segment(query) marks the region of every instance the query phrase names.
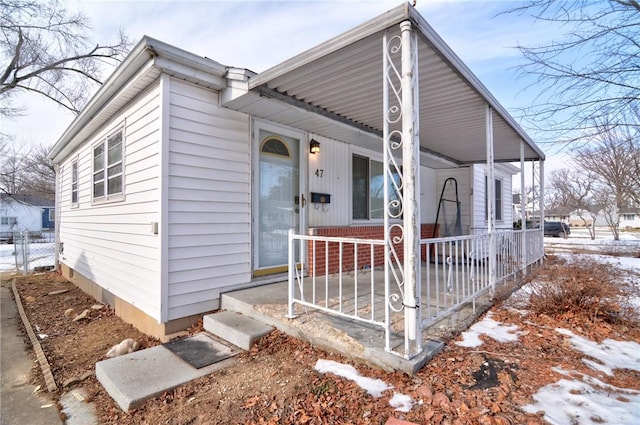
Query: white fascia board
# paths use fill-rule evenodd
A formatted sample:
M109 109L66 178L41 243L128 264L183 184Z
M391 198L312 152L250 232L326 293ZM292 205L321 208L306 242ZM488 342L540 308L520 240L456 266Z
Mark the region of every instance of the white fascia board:
M424 38L445 61L449 63L454 70L494 109L534 151L543 161L545 157L544 153L490 92L446 43L417 11L413 7L409 7L410 18L417 26L420 32Z
M216 90L222 90L226 85L225 78L221 75L212 73L208 70L199 69L183 63L177 62L165 57L156 57L153 62L155 67L161 70L162 72L174 77L188 81L201 86Z

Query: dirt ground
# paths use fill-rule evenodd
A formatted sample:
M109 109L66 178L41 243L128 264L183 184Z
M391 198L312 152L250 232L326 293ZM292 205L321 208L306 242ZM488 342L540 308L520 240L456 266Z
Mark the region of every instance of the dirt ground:
M525 313L505 303L499 303L492 309L494 320L519 325L523 336L515 343L502 343L483 337L485 343L477 349L463 348L448 340L444 350L413 377L400 373L388 373L321 350L276 331L264 338L250 351L239 355L231 367L194 381L152 400L130 413L122 412L92 375L74 386L83 386L98 409L100 424L384 424L391 416L420 424L477 424L488 425L543 424L542 415L524 414L519 407L532 402L532 395L540 388L561 378L551 369L556 366L590 375L595 373L582 362L582 354L572 349L555 328L562 327L597 341L607 338L640 341L640 330L636 323L618 315L616 319L578 310L545 314ZM36 334L47 335L41 341L59 388L67 380L95 370L95 362L104 359L110 347L126 338L133 338L144 348L160 344L119 319L109 307L98 308L95 301L58 275L49 273L19 278L16 283L24 305ZM318 359L330 359L354 365L362 376L381 379L395 387L379 398L373 398L351 381L329 374L319 374L312 369ZM629 370L616 370L614 376L604 379L607 384L640 390L640 374ZM558 261L549 261L548 265L537 272L538 278L575 280ZM406 413L398 412L388 404L395 391L423 401ZM74 322L73 317L89 309L88 317ZM45 388L39 368L35 374ZM61 388L54 396L60 397L65 390ZM201 327L193 327L192 333L200 331Z

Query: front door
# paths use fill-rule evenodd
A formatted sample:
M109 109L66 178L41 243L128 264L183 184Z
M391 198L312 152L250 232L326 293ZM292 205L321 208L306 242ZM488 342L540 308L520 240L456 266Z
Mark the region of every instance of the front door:
M288 232L292 227L296 232L300 232L302 211L305 201L300 189L300 137L293 133L285 134L283 130L265 128L257 126L254 140L258 161L254 173L254 275L262 275L287 271L288 253ZM299 261L299 253L296 253L296 261Z

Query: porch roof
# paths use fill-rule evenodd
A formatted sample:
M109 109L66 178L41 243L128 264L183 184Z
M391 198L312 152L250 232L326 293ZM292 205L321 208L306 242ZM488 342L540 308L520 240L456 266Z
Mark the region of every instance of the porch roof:
M420 145L431 166L442 164L466 164L486 161L485 127L487 103L493 107L494 153L496 162L520 161L520 140L525 142L524 156L526 160L544 159L544 154L513 118L413 7L407 2L347 32L256 75L245 74L247 84L244 90L230 92L222 96L225 106L266 119L328 137L380 150L383 125L383 35L387 30L390 37L399 34L399 23L410 20L418 33L420 134Z

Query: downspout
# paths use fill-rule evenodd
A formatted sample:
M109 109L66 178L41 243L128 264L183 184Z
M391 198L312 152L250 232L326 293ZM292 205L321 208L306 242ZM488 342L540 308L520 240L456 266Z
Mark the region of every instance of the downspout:
M496 256L495 225L495 188L494 165L493 127L493 113L491 105L487 105L486 110L486 145L487 167L487 211L488 213L487 222L489 242L489 282L491 289L491 296L495 296Z

